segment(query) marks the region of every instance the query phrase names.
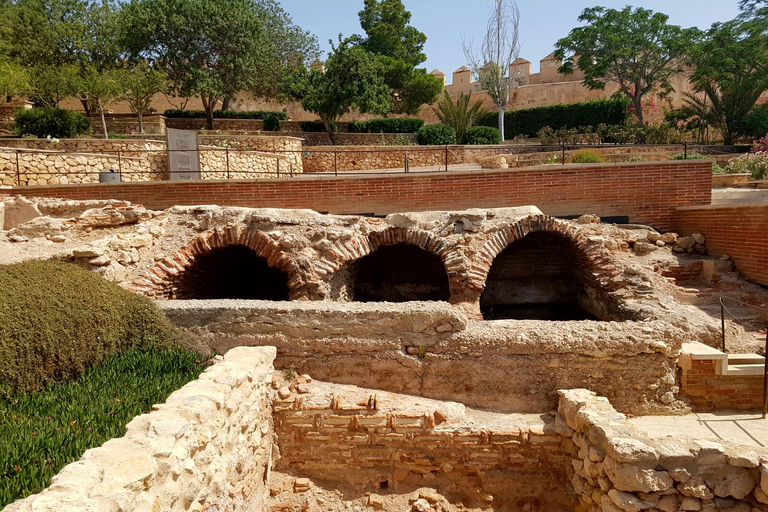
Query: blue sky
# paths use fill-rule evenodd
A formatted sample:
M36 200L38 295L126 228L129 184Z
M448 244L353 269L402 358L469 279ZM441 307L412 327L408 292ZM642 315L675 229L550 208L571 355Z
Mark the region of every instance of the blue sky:
M448 82L453 71L466 63L462 51L462 37L474 39L479 45L490 13L492 2L488 0L403 0L405 6L412 14L411 24L426 34L428 39L425 48L427 60L423 65L430 71L436 67L448 75ZM564 36L578 24L577 17L584 8L598 5L620 9L627 5L628 1L598 0L589 3L579 0L518 0L521 16L520 28L522 47L520 55L533 63L533 71L538 72L538 62L552 51L555 40ZM363 0L277 0L292 17L294 22L317 36L324 54L329 50L328 39L336 39L340 32L346 36L362 32L357 14L363 8ZM670 23L687 27L708 28L713 22L730 20L738 14L737 0L643 0L630 4L670 15Z

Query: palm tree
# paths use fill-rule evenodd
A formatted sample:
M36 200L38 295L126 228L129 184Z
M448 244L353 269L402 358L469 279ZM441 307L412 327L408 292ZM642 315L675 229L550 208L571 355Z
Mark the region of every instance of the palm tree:
M467 130L472 127L483 113L481 99L470 105L471 99L471 92L468 94L460 94L454 103L447 91L443 91L443 97L437 102L437 108L432 107L435 113L443 124L453 127L456 133L457 142L461 143L464 135Z

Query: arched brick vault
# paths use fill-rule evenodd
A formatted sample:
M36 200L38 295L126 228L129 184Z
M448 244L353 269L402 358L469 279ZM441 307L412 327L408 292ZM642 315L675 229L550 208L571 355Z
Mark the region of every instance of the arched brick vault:
M398 244L410 244L436 255L442 260L448 277L452 297L455 290L463 289L464 285L462 281L467 270L461 253L457 251L455 244L450 244L439 237L421 229L402 228L392 227L369 235L338 242L328 250L328 254L314 264L316 277L320 280L331 275L344 266L372 253L381 247Z
M174 290L174 285L179 275L187 270L193 263L197 257L214 249L232 245L242 245L250 248L259 256L265 259L269 266L285 272L288 276L289 298L294 299L299 298L300 294L298 290L303 283L298 267L283 251L277 242L259 230L241 225L229 224L202 233L181 248L174 254L159 261L155 265L131 283L130 289L151 297L161 298L171 296Z
M571 240L574 250L574 256L579 267L578 274L584 284L600 291L610 291L612 280L620 273L613 263L611 256L599 240L591 240L572 224L546 215L537 215L527 217L505 227L492 236L482 247L475 256L466 281L466 294L462 302L476 302L484 289L489 271L496 257L511 243L535 232L543 232L558 233Z

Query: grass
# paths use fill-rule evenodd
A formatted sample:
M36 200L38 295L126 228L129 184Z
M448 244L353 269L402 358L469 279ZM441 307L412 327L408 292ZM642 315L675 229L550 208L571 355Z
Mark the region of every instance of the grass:
M199 354L178 348L153 349L149 348L130 348L111 357L101 364L87 369L78 379L62 384L49 384L43 391L17 392L7 385L0 385L0 509L11 502L42 490L49 485L51 479L63 466L80 458L86 449L99 446L109 439L125 435L124 427L135 416L150 411L153 404L163 402L170 393L199 376L204 368Z

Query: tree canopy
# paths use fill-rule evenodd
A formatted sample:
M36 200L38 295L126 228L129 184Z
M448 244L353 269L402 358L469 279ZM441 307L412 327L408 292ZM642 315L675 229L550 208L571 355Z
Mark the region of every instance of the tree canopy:
M333 124L343 115L355 109L361 113L384 114L391 111L392 106L388 88L384 81L380 63L366 50L348 40L343 40L340 35L338 41L325 64L325 70L300 68L284 78L280 85L284 97L300 101L304 109L319 115L331 140L335 143Z
M385 82L389 88L393 112L398 113L416 114L423 104L435 102L444 85L439 79L427 73L426 69L416 67L427 59L422 50L427 39L425 34L410 25L411 13L406 10L401 0L365 0L364 8L358 14L365 35L356 35L351 38L352 42L374 55L380 66Z
M224 2L212 0L133 0L125 9L126 45L133 59L147 59L168 73L172 92L182 96L200 96L207 116L209 129L213 126L213 110L220 99L247 90L260 95L274 95L276 82L289 63L301 62L315 57L317 50L315 38L292 25L287 14L272 0L231 0Z
M698 116L717 128L723 136L725 144L731 144L741 133L740 121L747 115L761 95L768 87L768 48L765 32L765 19L740 17L728 22L714 24L698 44L694 46L690 60L694 70L690 78L695 92L700 94L687 95L687 102L694 109Z
M557 41L555 55L564 61L559 72L572 75L576 66L585 74L584 85L591 89L604 89L607 82L618 83L621 92L631 100L639 124L644 125L642 98L651 92L658 91L662 97L672 92L671 77L683 70L684 60L699 32L695 29L683 29L678 26L668 24L668 15L649 10L628 6L621 10L598 7L585 9L578 19L586 25L572 29L568 36Z

